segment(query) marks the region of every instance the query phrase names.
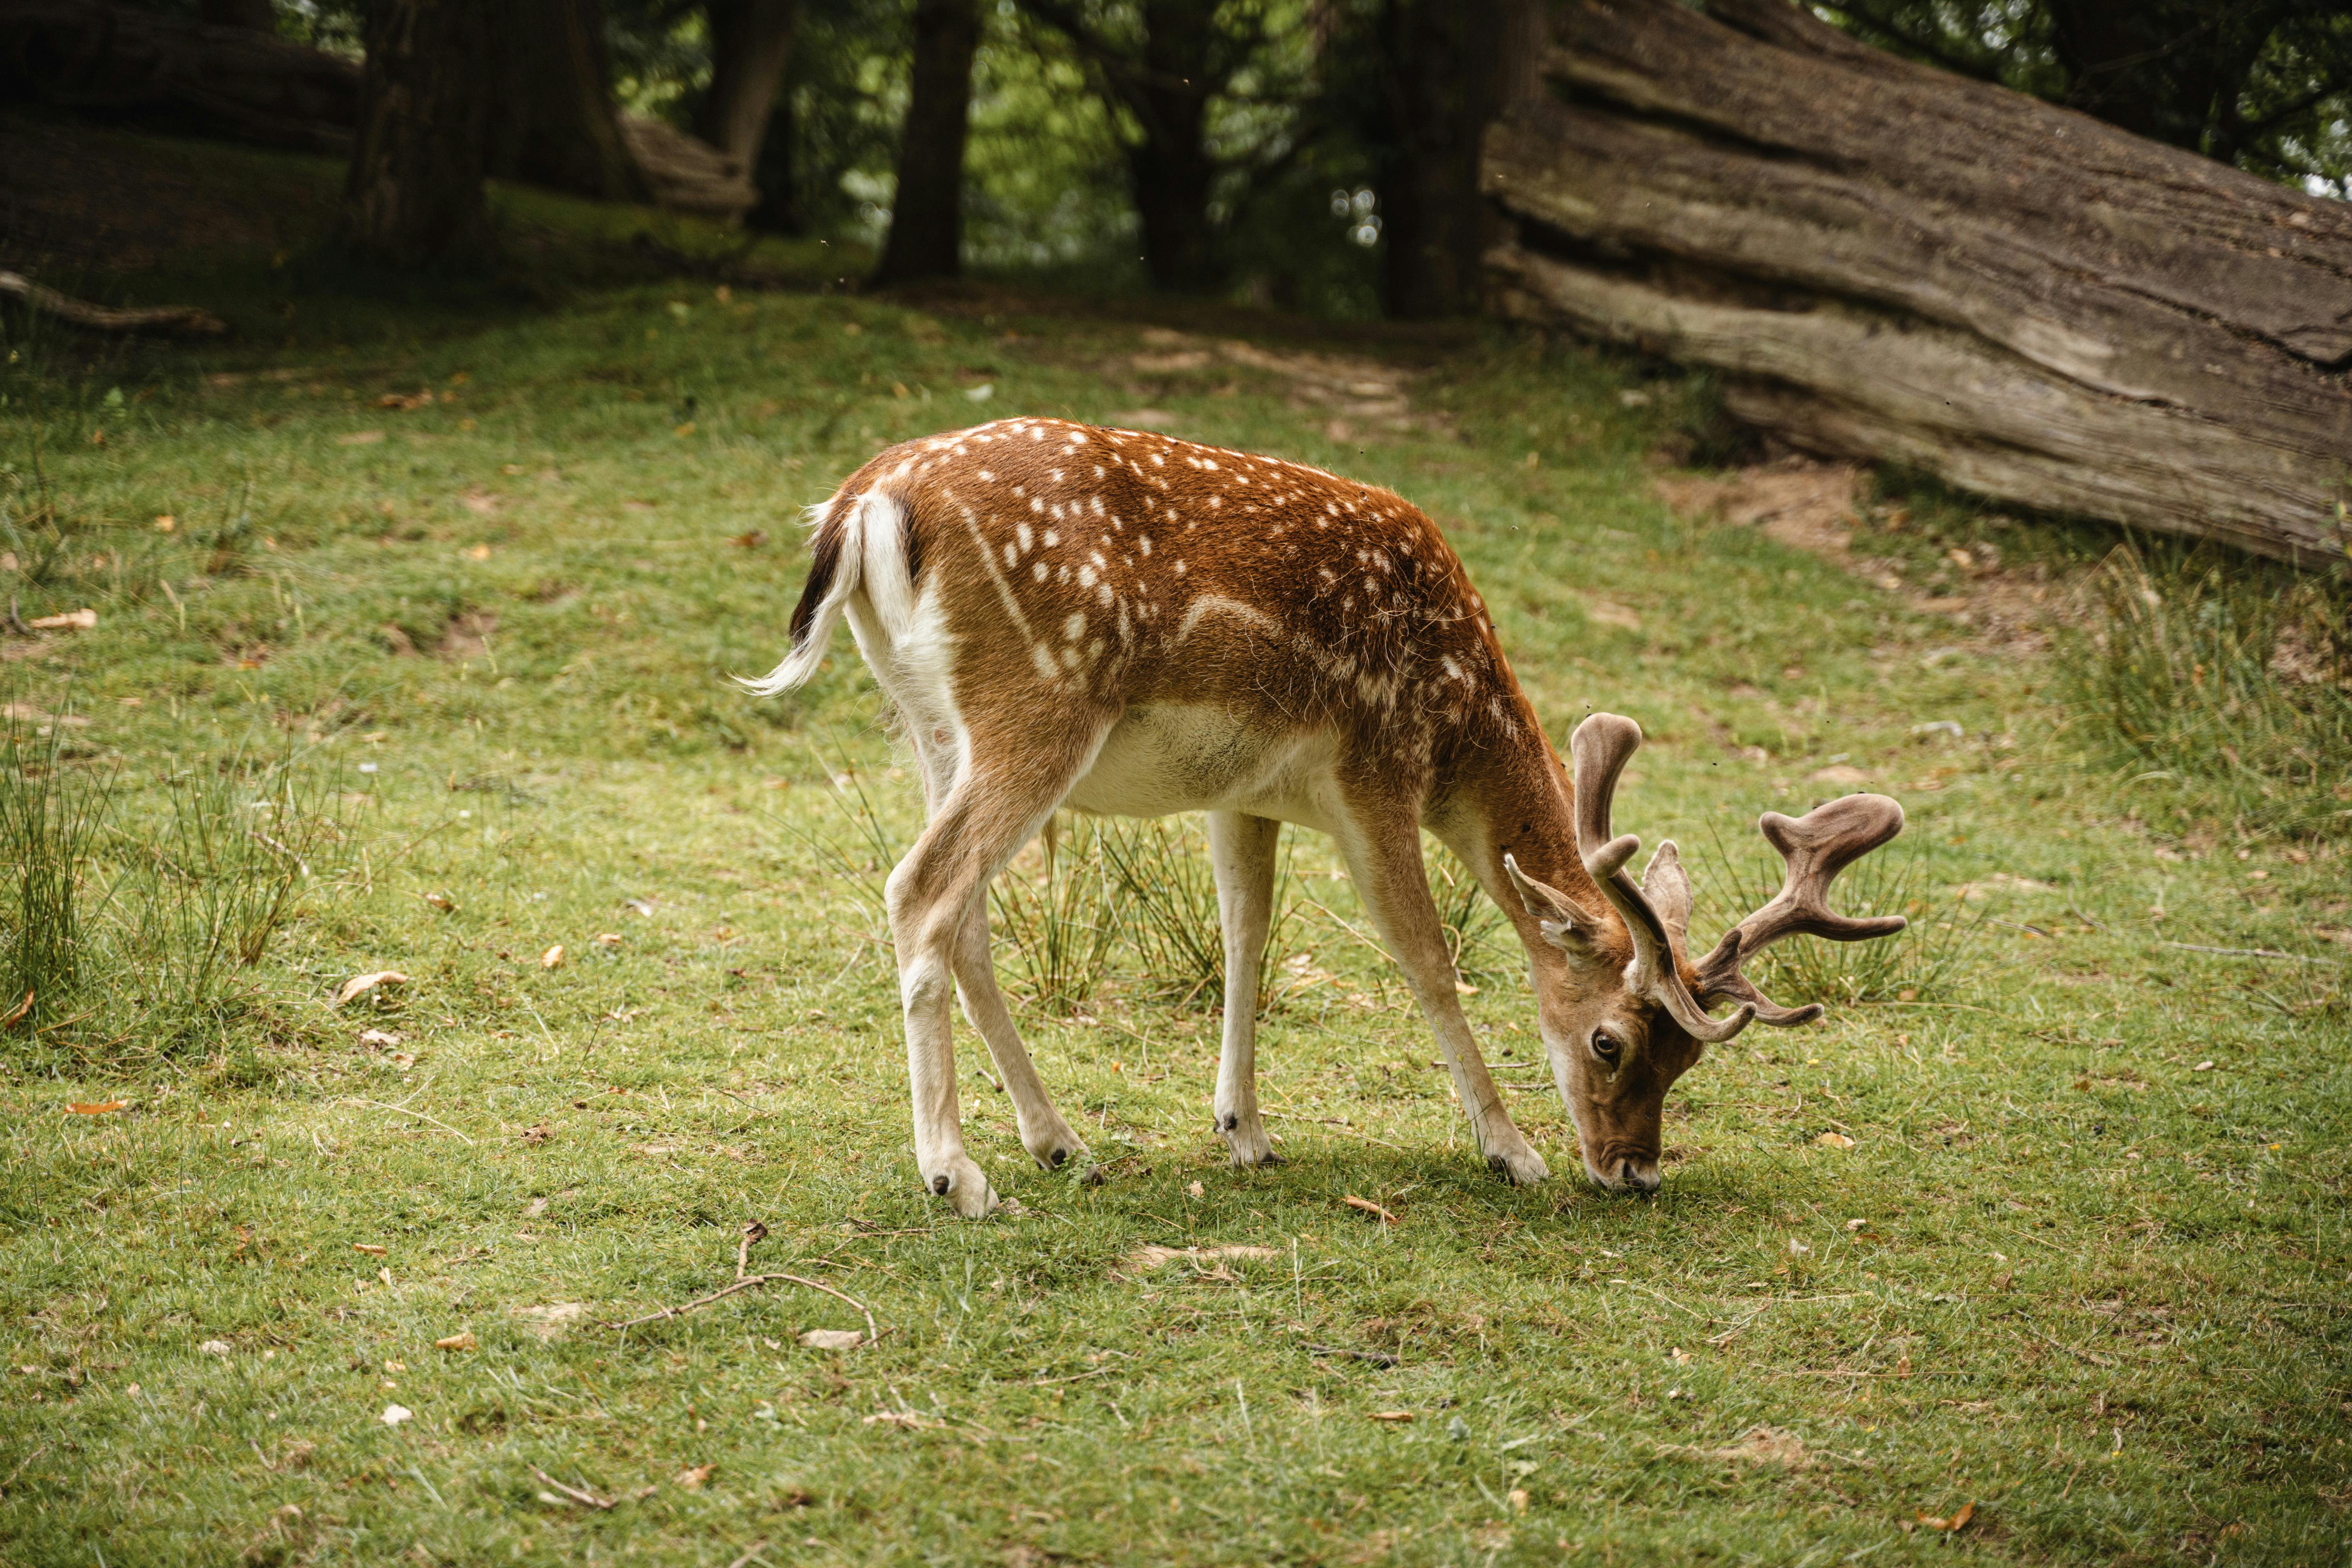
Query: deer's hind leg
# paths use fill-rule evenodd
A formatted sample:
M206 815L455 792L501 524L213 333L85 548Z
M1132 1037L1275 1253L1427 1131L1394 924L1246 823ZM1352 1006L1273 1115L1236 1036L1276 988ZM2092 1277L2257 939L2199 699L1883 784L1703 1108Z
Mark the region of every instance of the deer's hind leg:
M1012 1100L1022 1143L1043 1168L1055 1169L1087 1154L1087 1146L1058 1111L1042 1082L998 986L991 952L986 887L974 895L957 935L953 955L953 970L965 1017L983 1040Z
M951 965L964 1016L983 1041L1013 1104L1019 1133L1024 1146L1044 1169L1055 1169L1087 1153L1086 1146L1054 1106L1027 1051L997 983L990 945L987 884L983 883L971 898L953 943ZM919 725L912 735L925 790L927 810L935 816L954 785L956 763L950 743L953 732L943 728L928 733Z
M908 1047L916 1154L924 1184L967 1217L984 1216L998 1201L991 1184L964 1149L951 1038L951 1004L960 941L975 903L1004 863L1036 833L1098 750L1104 726L1076 717L1052 729L1033 722L1013 743L993 744L973 734L950 785L936 802L929 826L889 876L887 892ZM980 925L982 959L985 961L985 923ZM927 790L934 776L927 760Z
M1255 1078L1255 1040L1260 966L1270 923L1280 823L1231 810L1208 815L1210 845L1217 888L1224 948L1224 1013L1221 1055L1213 1103L1214 1124L1236 1167L1271 1163L1275 1158L1257 1102Z

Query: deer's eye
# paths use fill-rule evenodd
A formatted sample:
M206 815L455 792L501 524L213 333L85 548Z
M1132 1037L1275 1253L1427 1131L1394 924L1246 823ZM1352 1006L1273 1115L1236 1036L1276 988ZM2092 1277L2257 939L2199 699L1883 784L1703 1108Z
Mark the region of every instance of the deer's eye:
M1591 1038L1591 1047L1595 1056L1603 1062L1613 1064L1619 1058L1622 1049L1621 1042L1605 1029L1596 1029Z

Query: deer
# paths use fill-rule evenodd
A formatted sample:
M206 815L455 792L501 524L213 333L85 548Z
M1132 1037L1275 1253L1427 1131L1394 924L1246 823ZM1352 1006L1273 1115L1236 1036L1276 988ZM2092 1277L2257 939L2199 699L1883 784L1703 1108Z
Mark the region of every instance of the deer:
M1612 829L1612 796L1643 735L1633 719L1595 711L1575 728L1564 764L1509 666L1486 605L1435 523L1397 494L1300 464L1142 432L1026 416L919 438L883 450L811 511L810 567L781 664L744 687L774 697L808 680L842 618L912 747L928 824L885 882L908 1065L916 1163L927 1190L975 1219L1000 1201L964 1142L951 1037L951 992L995 1063L1025 1151L1047 1171L1090 1156L1042 1084L994 975L986 895L993 877L1062 811L1136 818L1204 812L1223 941L1223 1011L1212 1114L1235 1168L1276 1159L1255 1092L1256 1005L1283 823L1326 834L1436 1041L1480 1156L1509 1184L1543 1183L1548 1164L1511 1120L1474 1037L1423 858L1423 829L1451 850L1507 918L1527 955L1539 1038L1591 1184L1642 1195L1659 1190L1664 1096L1704 1051L1755 1022L1787 1028L1820 1018L1822 1005L1779 1006L1741 973L1748 959L1794 934L1853 942L1900 932L1904 918L1840 916L1826 900L1838 871L1901 832L1903 809L1884 795L1849 794L1794 819L1768 811L1759 827L1786 863L1782 888L1696 961L1686 951L1694 889L1674 842L1662 841L1635 882L1629 868L1641 841Z

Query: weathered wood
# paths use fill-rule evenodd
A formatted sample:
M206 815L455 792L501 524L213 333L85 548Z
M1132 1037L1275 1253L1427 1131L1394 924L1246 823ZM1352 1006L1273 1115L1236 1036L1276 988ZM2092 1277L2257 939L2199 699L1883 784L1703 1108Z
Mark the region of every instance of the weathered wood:
M2290 560L2345 562L2352 535L2352 210L2126 133L2077 113L1872 50L1780 0L1710 0L1705 18L1669 0L1562 0L1545 10L1530 76L1487 135L1482 183L1517 227L1487 258L1496 305L1505 311L1721 370L1733 412L1800 445L1835 455L1901 460L2001 500L2211 539Z
M359 63L244 26L218 25L99 0L0 0L0 100L41 100L87 111L179 121L265 144L338 153L350 149L361 94Z

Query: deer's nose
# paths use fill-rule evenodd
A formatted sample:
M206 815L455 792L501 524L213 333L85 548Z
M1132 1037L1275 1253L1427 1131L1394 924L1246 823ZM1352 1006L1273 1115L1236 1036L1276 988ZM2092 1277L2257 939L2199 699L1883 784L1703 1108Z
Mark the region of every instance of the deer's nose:
M1656 1161L1629 1157L1621 1160L1618 1171L1619 1181L1623 1189L1645 1195L1654 1194L1661 1186L1662 1179Z

